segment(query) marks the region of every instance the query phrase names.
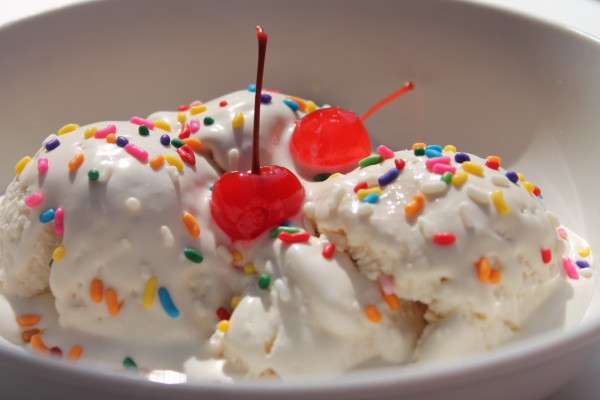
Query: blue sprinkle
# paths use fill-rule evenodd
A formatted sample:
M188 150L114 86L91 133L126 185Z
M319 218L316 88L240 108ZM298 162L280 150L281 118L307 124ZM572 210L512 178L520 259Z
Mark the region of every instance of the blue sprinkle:
M440 153L444 150L443 149L441 145L428 145L427 147L426 145L426 150L429 149L431 149L439 151Z
M540 195L537 197L541 200L543 200L543 196L540 192Z
M129 142L127 138L123 136L118 136L116 140L116 144L120 147L125 147Z
M263 103L267 104L271 102L272 98L271 94L263 93L261 95L261 103Z
M579 268L587 268L589 267L589 263L585 260L578 260L577 259L576 264Z
M380 195L377 193L371 193L369 194L363 198L362 202L367 203L375 203L380 200Z
M442 155L441 149L439 152L437 149L431 148L428 146L425 150L425 155L429 158L441 157Z
M283 101L291 110L295 112L299 110L299 106L297 102L291 99L284 99Z
M170 139L169 135L165 134L163 134L160 138L161 145L162 144L166 146L169 145L171 140Z
M291 221L283 221L283 222L279 224L279 226L283 226L290 227L294 226L293 222Z
M516 184L519 180L519 177L517 173L513 171L507 171L505 175L510 181Z
M383 186L388 184L397 178L400 172L397 168L393 168L388 171L379 177L378 180L379 185Z
M47 151L50 151L56 148L60 145L60 141L56 138L49 141L45 144L45 147Z
M172 299L168 291L165 287L160 287L158 291L158 295L162 306L165 311L170 317L175 318L180 315L179 311L174 304Z
M254 84L249 84L247 88L248 90L248 91L252 92L256 92L256 85Z
M49 209L45 211L39 216L39 221L42 223L48 223L54 220L55 214L55 210L53 209Z
M470 158L468 154L461 152L459 152L455 154L455 161L458 163L462 163L468 161L470 161Z

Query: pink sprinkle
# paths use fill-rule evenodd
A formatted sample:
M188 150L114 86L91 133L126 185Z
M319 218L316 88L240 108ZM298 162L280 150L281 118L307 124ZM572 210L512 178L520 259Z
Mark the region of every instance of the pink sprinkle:
M433 167L433 172L436 174L440 174L440 175L446 172L456 173L456 167L452 165L447 165L439 163L440 164L435 164Z
M57 210L56 208L54 220L55 233L59 235L63 235L64 233L64 211L62 208L58 208Z
M376 152L385 159L389 159L394 157L395 154L394 153L391 149L384 145L381 145L377 147Z
M34 192L25 199L25 203L27 206L32 208L35 207L44 201L44 196L42 193L38 192Z
M392 279L389 275L385 274L381 274L378 279L379 283L384 294L389 295L393 294L393 291L394 287Z
M125 147L125 149L128 153L142 162L147 162L149 157L148 152L139 147L134 144L130 143L128 143Z
M441 156L439 157L433 157L426 160L426 168L430 171L432 171L435 165L440 164L450 165L451 160L449 156Z
M44 174L48 171L49 163L48 159L44 157L43 157L39 159L38 160L38 173L40 174Z
M116 126L112 124L104 128L98 130L94 133L94 137L98 139L102 139L106 138L109 134L114 133L116 133Z
M577 270L574 265L573 261L568 257L563 257L563 267L566 272L568 277L572 279L577 280L579 279L579 274Z
M190 107L199 106L203 104L202 101L197 100L195 101L194 101L189 105Z
M560 227L556 230L561 239L566 240L568 239L568 234L566 230L564 228Z
M136 125L144 125L151 130L155 129L153 128L155 127L153 122L146 119L139 117L135 116L130 119L130 122Z
M331 258L333 255L335 251L335 244L333 243L328 243L324 248L322 251L322 256L327 259Z
M200 123L198 119L194 118L190 120L190 124L191 132L194 133L198 132L198 131L200 128Z

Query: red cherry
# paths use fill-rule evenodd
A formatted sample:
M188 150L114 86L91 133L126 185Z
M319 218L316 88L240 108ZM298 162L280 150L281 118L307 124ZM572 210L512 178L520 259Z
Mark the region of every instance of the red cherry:
M215 184L212 191L211 208L212 215L219 227L234 240L247 240L254 239L267 230L276 226L298 213L302 205L304 197L304 190L298 178L287 168L279 166L262 166L258 175L249 171L245 172L236 171L227 173L221 176Z
M290 146L291 154L295 161L301 163L304 167L321 172L345 172L356 167L357 161L371 154L371 143L367 130L355 113L335 107L316 110L308 114L298 121L291 137Z

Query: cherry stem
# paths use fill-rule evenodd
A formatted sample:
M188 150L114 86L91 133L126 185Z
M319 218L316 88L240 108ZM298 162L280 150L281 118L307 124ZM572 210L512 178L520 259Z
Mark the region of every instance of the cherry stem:
M364 122L368 118L375 112L384 106L398 97L413 89L414 85L412 82L408 81L402 87L391 94L374 105L368 110L360 117L361 122Z
M256 174L260 174L260 156L259 158L260 148L259 143L260 113L261 99L264 69L266 50L268 36L260 26L256 26L256 31L259 47L257 75L255 87L254 121L253 130L252 168L251 173Z

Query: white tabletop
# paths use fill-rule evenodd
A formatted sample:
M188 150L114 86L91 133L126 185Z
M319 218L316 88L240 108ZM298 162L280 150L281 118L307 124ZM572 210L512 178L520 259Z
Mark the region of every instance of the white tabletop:
M520 13L555 22L600 38L600 0L469 0L475 2L510 9ZM600 380L596 377L600 376L600 356L594 363L588 367L573 381L545 400L556 400L589 399L600 398ZM28 0L19 2L13 1L8 4L1 4L2 10L0 14L0 26L13 21L45 11L54 9L85 1L86 0Z

